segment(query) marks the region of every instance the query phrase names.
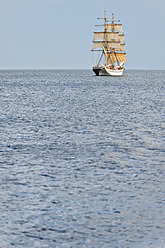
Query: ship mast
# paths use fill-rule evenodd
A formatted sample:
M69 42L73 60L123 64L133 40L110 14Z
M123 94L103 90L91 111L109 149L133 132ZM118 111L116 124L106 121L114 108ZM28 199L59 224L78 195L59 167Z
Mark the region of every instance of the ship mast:
M103 54L105 54L105 67L107 64L107 58L106 54L107 48L107 21L106 12L106 8L104 11L104 17L102 18L101 16L100 18L98 17L97 19L104 19L104 25L103 23L104 27L104 40L105 42L103 51L98 62L98 66L99 65L102 58ZM97 26L103 26L101 25L94 25Z
M107 51L107 37L108 39L107 34L107 23L106 12L106 8L105 11L105 27L104 31L105 33L104 37L105 41L105 66L107 66L107 53L106 55Z
M114 32L114 13L112 13L112 32ZM118 65L119 65L119 62L115 52L115 49L112 50L112 53L114 54L115 57ZM117 20L118 22L120 22L120 20ZM112 62L113 65L114 66L114 63ZM112 61L112 60L111 60Z

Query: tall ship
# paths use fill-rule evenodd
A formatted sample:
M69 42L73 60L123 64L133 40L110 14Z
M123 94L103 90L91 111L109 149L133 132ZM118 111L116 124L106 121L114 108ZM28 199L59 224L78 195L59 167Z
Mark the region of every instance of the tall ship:
M123 32L122 25L119 20L115 20L114 18L114 14L112 12L112 17L110 17L110 18L106 16L106 10L105 10L103 18L96 18L104 20L104 23L100 25L94 25L97 27L101 27L104 29L101 31L94 32L93 46L92 51L93 52L99 52L100 54L99 58L97 62L96 66L93 66L93 70L96 75L99 76L122 76L123 72L125 68L126 62L125 41Z

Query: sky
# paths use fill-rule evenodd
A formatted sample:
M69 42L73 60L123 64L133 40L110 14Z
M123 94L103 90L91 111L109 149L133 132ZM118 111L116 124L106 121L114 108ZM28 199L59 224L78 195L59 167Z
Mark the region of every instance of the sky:
M127 58L127 69L146 69L165 70L165 65L164 61L165 53L164 45L165 37L165 0L109 0L12 0L0 0L0 69L90 69L92 66L92 46L93 32L99 30L94 25L100 24L96 17L103 17L105 7L107 11L107 16L111 16L113 11L115 18L120 19L122 24L125 35Z

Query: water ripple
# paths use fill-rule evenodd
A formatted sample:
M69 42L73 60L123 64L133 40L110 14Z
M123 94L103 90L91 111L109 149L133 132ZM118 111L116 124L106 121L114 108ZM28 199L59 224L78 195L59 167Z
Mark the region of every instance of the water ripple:
M97 77L87 70L35 71L0 71L0 165L0 185L1 201L0 210L1 214L0 231L1 246L5 248L14 247L102 247L125 247L130 248L135 247L164 247L165 218L164 205L165 172L164 168L165 160L165 132L164 117L165 71L127 71L123 78Z

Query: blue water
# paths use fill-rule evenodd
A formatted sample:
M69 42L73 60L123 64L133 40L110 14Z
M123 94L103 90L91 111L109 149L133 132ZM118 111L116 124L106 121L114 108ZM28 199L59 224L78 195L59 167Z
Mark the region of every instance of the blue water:
M4 248L17 247L62 247L117 248L126 247L135 248L140 247L161 248L165 247L165 71L125 71L124 76L119 78L107 77L97 77L89 70L68 70L28 71L0 71L0 223L0 247Z

